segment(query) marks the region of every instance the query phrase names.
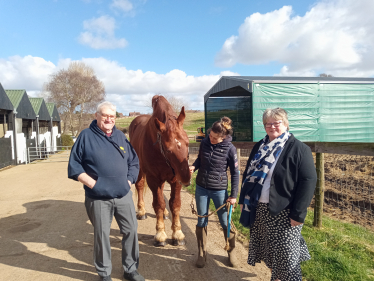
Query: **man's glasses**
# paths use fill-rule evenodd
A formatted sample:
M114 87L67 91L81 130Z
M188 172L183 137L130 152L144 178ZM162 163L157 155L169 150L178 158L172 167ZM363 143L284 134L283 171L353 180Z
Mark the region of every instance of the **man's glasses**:
M272 126L277 127L279 127L281 125L282 121L280 121L282 120L271 123L265 123L265 127L267 128L271 128Z
M106 120L108 118L112 119L110 120L115 120L116 118L117 117L113 115L109 115L100 113L101 118L104 120Z

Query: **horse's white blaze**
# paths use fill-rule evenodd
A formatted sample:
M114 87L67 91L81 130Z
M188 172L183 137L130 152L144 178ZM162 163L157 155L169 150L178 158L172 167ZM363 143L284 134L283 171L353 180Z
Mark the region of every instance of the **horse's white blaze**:
M181 230L176 230L178 231L173 232L172 237L172 239L180 241L184 240L185 236Z
M178 148L182 147L181 146L181 142L176 139L175 138L175 142L177 143Z
M154 238L156 241L161 242L165 242L167 238L167 236L164 230L157 232Z

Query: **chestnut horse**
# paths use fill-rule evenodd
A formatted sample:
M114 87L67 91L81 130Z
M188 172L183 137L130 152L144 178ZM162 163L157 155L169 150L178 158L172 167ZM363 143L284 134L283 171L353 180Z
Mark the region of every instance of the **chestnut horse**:
M188 186L190 183L190 176L188 162L188 150L189 140L187 135L183 128L183 124L185 117L185 112L183 106L178 118L168 101L162 96L155 95L152 99L153 115L141 115L135 118L131 123L129 129L130 142L138 155L140 163L140 169L138 178L135 184L138 194L138 208L137 219L146 219L146 213L144 201L144 192L145 178L153 196L153 206L157 219L155 241L155 246L165 246L167 237L165 230L164 217L167 219L168 212L166 208L163 192L165 181L169 183L171 187L171 194L169 202L169 206L172 214L172 235L173 245L183 245L185 236L181 230L180 217L181 198L180 193L182 185Z

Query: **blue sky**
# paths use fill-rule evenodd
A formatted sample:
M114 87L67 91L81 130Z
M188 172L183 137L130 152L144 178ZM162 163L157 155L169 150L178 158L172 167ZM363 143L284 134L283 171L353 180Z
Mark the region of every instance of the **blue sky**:
M107 94L107 99L117 104L119 110L126 114L131 110L146 112L145 102L157 93L176 96L184 99L190 108L203 109L203 96L222 75L282 76L316 76L320 73L328 73L337 76L373 77L374 73L374 59L371 55L374 42L373 0L288 1L234 1L206 0L202 1L136 0L68 0L10 1L0 0L0 35L3 43L0 48L0 82L5 89L26 89L29 95L38 96L52 73L68 66L71 61L82 61L94 68L98 78L104 82Z

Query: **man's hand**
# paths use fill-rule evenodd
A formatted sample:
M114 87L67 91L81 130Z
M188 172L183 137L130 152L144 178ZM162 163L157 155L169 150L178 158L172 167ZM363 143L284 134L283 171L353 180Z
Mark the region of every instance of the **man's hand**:
M131 184L132 185L130 181L128 179L128 183L131 188Z
M298 222L290 218L290 223L292 227L294 227L302 224L304 223Z
M86 173L83 173L78 176L78 181L82 183L88 187L92 189L95 185L96 184L96 180L95 180Z
M229 197L226 202L230 202L231 205L234 205L236 202L236 198L230 197Z
M192 175L194 173L195 167L196 166L189 166L190 175Z

